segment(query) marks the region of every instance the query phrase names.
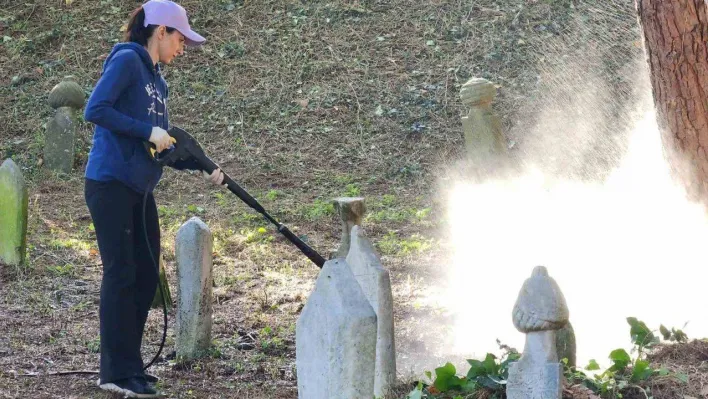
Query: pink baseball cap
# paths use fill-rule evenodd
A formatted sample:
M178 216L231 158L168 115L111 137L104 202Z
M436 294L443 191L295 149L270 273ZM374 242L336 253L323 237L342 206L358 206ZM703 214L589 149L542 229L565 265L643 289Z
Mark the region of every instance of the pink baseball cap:
M169 0L150 0L141 6L145 13L145 19L144 26L153 25L163 25L177 30L185 36L185 44L189 46L197 46L204 43L206 39L192 30L189 24L186 10L181 6Z

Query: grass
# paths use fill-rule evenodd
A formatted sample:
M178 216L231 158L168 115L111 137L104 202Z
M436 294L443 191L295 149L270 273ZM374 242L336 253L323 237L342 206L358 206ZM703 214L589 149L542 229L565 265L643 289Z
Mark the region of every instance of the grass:
M429 267L446 259L444 207L439 202L438 180L464 156L458 90L472 75L488 78L500 86L495 106L511 139L521 143L539 110L548 105L547 88L564 82L547 76L595 47L609 57L588 67L609 78L617 102L631 94L631 81L622 72L637 51L632 24L636 23L629 2L552 0L530 1L353 1L307 2L292 0L183 0L194 28L209 38L204 48L192 49L163 71L170 85L170 122L193 133L209 155L273 215L325 256L339 245L340 226L331 199L338 196L365 196L368 210L363 225L392 274L395 296L399 352L414 353L416 339L428 342L433 353L445 323L432 320L424 333L412 332L405 320L411 315L422 318L415 289L402 287L407 279L431 285L437 273ZM9 322L0 328L0 351L5 338L11 343L12 355L0 356L0 385L18 391L42 392L51 397L65 397L70 388L78 396L103 398L90 381L77 377L49 381L16 379L5 370L49 371L65 368L94 368L101 269L90 218L83 203L82 176L91 143L92 126L80 119L76 137L75 172L57 177L42 167L45 122L53 115L45 96L66 75L73 75L88 94L99 77L103 60L120 36L120 28L135 2L130 0L14 2L0 8L0 99L0 159L11 157L22 168L31 190L27 271L0 276L0 312ZM198 362L198 369L174 369L166 361L157 366L163 390L174 397L207 397L296 398L294 367L294 323L314 283L318 270L261 217L230 193L207 185L200 176L167 169L156 193L162 227L162 242L170 284L175 288L174 237L180 225L193 215L205 220L214 235L215 322L212 332L218 354ZM152 355L161 335L161 315L150 314L144 352ZM256 350L239 350L232 341L238 333L257 336ZM169 349L174 346L174 312L170 313ZM612 40L598 39L597 32L610 32ZM597 133L606 134L612 118Z
M414 234L410 237L404 238L399 237L397 232L391 231L377 243L377 248L384 254L390 255L403 256L414 254L419 254L428 251L433 248L434 243L433 239L426 238L418 234Z
M261 243L265 244L273 241L274 237L272 235L268 234L268 230L264 227L260 227L256 229L247 229L241 230L241 235L245 237L245 241L247 244L256 243Z
M47 266L47 269L51 272L59 276L63 276L72 277L76 276L76 267L72 264L65 264L63 265Z
M95 243L91 242L74 238L69 238L67 239L54 239L49 242L50 246L55 249L70 249L75 250L88 251Z
M321 199L316 199L311 205L303 207L300 212L306 219L311 221L315 221L330 217L335 214L334 204L330 201Z

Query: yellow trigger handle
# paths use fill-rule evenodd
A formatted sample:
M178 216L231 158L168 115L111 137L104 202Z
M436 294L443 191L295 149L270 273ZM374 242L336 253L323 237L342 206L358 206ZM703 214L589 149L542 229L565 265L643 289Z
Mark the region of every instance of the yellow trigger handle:
M157 152L155 148L151 147L150 150L150 152L153 158L155 158ZM172 137L170 137L170 140L171 142L176 144L177 142L176 138Z

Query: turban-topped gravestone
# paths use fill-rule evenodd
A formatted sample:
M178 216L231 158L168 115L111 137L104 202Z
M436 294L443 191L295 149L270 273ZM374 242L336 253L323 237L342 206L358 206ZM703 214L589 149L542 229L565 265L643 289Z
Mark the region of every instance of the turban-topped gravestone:
M76 114L84 105L85 94L82 88L70 77L66 77L63 81L56 85L49 94L49 104L57 111L54 116L47 124L45 139L44 156L44 162L52 171L67 173L71 172L74 159L74 142L78 124Z
M556 346L556 331L561 329L568 323L569 313L564 296L555 280L549 276L546 268L541 265L533 269L531 277L524 282L513 310L513 318L514 326L521 332L526 333L526 340L524 350L520 359L510 365L507 387L507 399L562 399L563 377L562 366L559 361Z

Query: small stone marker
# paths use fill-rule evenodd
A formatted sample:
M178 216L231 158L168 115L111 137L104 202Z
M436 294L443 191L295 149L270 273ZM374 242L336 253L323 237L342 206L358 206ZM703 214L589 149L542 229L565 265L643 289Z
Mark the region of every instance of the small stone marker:
M366 399L373 398L377 336L377 323L376 314L364 295L349 266L344 259L334 259L326 262L320 273L313 290L296 323L296 360L299 399Z
M19 266L24 264L27 228L28 208L28 191L21 170L11 159L6 159L0 167L0 263L12 266Z
M496 94L496 87L486 79L478 78L472 78L462 86L460 93L461 102L467 107L467 114L461 117L464 132L466 148L472 161L481 164L498 155L505 155L507 151L506 139L503 134L500 120L491 107Z
M69 76L53 88L49 96L49 104L57 111L47 125L45 138L44 161L48 168L57 172L70 173L73 165L74 157L74 139L77 127L76 112L84 106L85 94L82 88Z
M181 360L193 359L204 356L208 352L211 342L212 312L212 287L213 283L212 270L212 235L206 224L196 217L192 217L180 227L177 233L175 249L176 257L178 288L177 292L176 349L177 358Z
M370 242L366 237L363 230L360 226L353 226L351 233L351 245L346 261L350 267L363 292L377 316L377 334L374 397L379 398L389 394L396 381L396 358L394 332L393 301L389 272L382 267L380 260Z
M534 269L531 277L524 282L513 310L513 321L516 328L527 335L524 350L520 359L510 365L509 376L507 383L507 399L561 399L563 387L563 371L556 350L556 330L562 329L568 322L569 314L565 299L557 283L549 276L546 267L539 266Z
M349 252L351 231L354 226L357 225L361 226L363 217L366 210L364 198L358 197L339 197L332 201L338 214L340 216L342 224L342 235L339 249L335 255L338 258L345 258Z

